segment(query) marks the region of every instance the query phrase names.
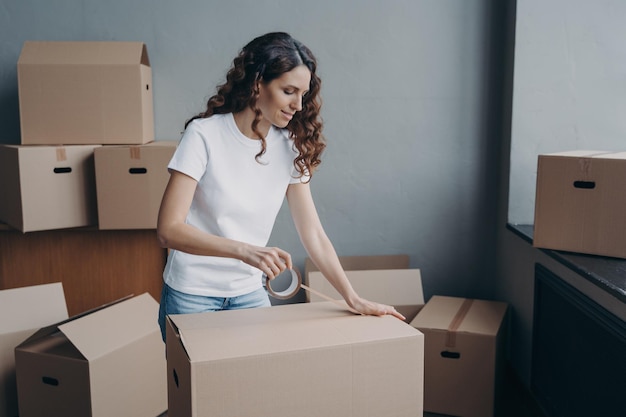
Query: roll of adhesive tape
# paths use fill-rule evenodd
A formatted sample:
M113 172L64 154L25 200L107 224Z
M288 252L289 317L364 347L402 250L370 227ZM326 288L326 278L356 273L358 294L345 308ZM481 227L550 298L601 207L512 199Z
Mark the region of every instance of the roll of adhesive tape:
M301 287L302 283L301 275L296 267L292 269L288 269L291 275L291 282L288 288L282 291L277 292L272 289L271 284L271 280L266 275L266 288L269 294L273 297L277 299L287 299L291 298L297 294Z

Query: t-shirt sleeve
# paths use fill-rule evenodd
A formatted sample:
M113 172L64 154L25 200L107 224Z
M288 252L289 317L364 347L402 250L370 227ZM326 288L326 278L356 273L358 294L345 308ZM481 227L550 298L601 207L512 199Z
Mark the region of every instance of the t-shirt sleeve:
M208 162L209 154L206 139L195 122L191 122L188 126L184 133L174 154L168 165L168 169L175 170L187 175L199 181L206 171L206 166Z

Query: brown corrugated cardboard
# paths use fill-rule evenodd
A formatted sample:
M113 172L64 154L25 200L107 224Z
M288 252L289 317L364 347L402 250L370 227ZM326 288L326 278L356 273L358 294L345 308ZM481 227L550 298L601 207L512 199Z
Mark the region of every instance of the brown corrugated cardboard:
M390 269L408 269L410 266L410 257L406 254L399 254L395 255L368 255L346 256L340 256L339 260L342 266L345 271L352 270L367 270ZM305 274L305 283L308 282L308 276L309 272L320 271L310 258L305 258L305 266L304 270Z
M506 322L507 304L502 302L439 296L433 296L410 324L425 334L425 345L424 410L429 412L464 417L486 417L493 416L499 388L502 384L503 361L505 357Z
M423 335L407 324L390 316L380 317L354 315L329 302L323 303L303 303L244 310L238 310L168 316L167 343L169 414L173 416L203 416L214 415L222 417L248 416L263 417L353 417L380 416L413 417L422 415L423 369Z
M424 305L424 300L420 269L391 269L389 270L376 270L346 271L346 275L356 292L363 298L382 303L392 305L410 322ZM341 296L324 277L320 271L311 271L309 275L309 287L335 299L341 299ZM322 298L310 293L309 298L310 302L322 301Z
M67 319L68 315L62 284L54 283L4 290L0 290L0 338L0 417L16 417L18 413L18 405L16 385L14 351L15 347L34 333L41 327L59 321Z
M129 146L104 146L95 150L95 162L99 225L99 229L156 229L158 213L163 193L170 177L167 166L176 148L178 141L157 141L145 145Z
M96 225L97 213L93 150L100 145L79 145L59 147L46 146L0 145L0 188L4 196L0 199L0 220L24 232Z
M82 42L26 41L23 46L17 65L21 131L21 144L143 144L154 140L152 77L146 45L140 42Z
M615 257L626 258L626 217L623 212L626 201L626 152L610 153L599 151L571 151L538 156L538 162L534 233L533 243L535 247Z
M166 365L164 347L156 320L159 305L147 292L139 296L120 301L41 329L15 349L15 356L20 417L114 416L151 417L159 415L167 409Z

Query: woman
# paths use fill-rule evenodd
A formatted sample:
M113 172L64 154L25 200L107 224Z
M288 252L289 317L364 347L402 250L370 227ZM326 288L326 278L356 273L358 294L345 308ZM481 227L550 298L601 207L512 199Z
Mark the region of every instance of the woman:
M319 90L321 82L316 73L316 60L309 49L286 33L269 33L253 40L240 51L227 75L227 80L208 101L206 110L188 121L181 141L169 165L171 176L163 197L158 220L158 236L161 246L171 249L165 269L159 321L163 333L165 315L228 309L270 306L268 295L262 284L263 273L272 279L293 265L290 254L281 248L266 246L277 215L285 196L300 239L310 258L351 307L364 314L377 315L389 314L404 319L394 308L363 299L352 288L340 264L338 257L319 220L308 183L320 163L320 156L325 146L321 131Z

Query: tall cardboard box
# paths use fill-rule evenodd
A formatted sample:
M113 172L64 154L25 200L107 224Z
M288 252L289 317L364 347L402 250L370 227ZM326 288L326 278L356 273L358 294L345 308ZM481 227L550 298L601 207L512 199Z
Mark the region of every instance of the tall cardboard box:
M94 42L26 41L17 62L18 88L22 144L143 144L154 140L152 76L146 45L141 42L122 42L104 41Z
M626 152L610 153L599 151L569 151L538 156L538 161L534 233L533 243L535 247L622 258L626 258L626 217L624 210L626 203Z
M502 384L505 357L507 304L502 302L439 296L433 296L410 324L423 333L425 337L425 354L424 411L462 417L489 417L494 415L499 388Z
M169 405L168 415L174 416L267 417L377 417L381 416L414 417L422 415L423 370L423 335L407 324L390 316L380 317L354 315L329 302L292 304L263 308L168 316L167 324L167 350Z
M362 297L374 301L394 306L398 312L404 315L408 323L413 319L424 305L424 299L420 269L393 269L383 270L364 270L346 271L347 277L355 291ZM329 297L336 299L342 298L320 271L313 271L308 274L308 283L311 288ZM308 295L310 303L324 300L317 295L312 293Z
M159 305L147 292L139 296L123 300L43 328L15 348L15 356L20 417L66 417L70 416L93 417L156 417L167 409L166 367L164 346L156 320Z
M3 196L0 200L0 220L24 232L96 225L97 221L96 195L93 150L100 145L45 146L0 145L0 186Z
M178 141L158 141L144 145L104 146L95 150L95 163L99 229L156 229L159 209L162 197L170 176L167 166L176 148Z
M5 290L0 290L0 351L0 417L18 417L18 405L15 370L14 348L42 327L68 318L68 314L62 283L53 283Z

